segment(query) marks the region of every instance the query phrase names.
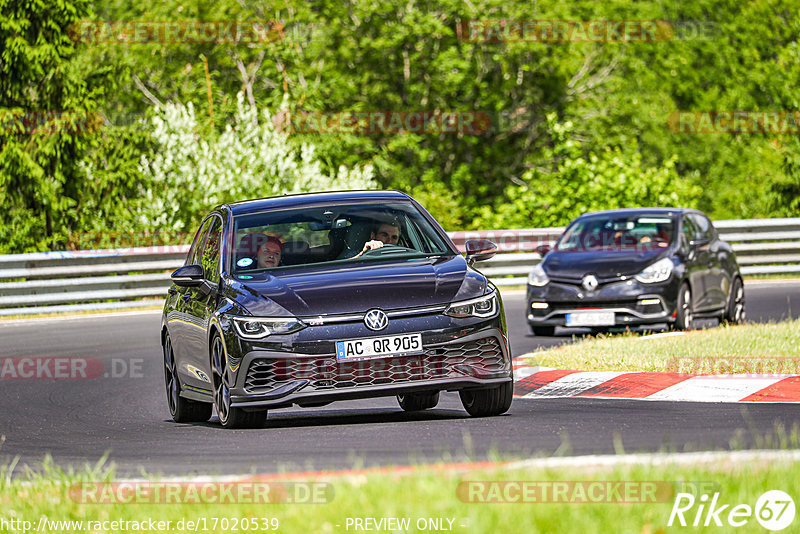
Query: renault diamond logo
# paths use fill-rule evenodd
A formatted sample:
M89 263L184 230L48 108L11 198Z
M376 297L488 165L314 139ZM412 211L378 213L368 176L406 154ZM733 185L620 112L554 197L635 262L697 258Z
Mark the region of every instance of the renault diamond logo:
M376 331L383 330L388 324L388 317L381 309L372 309L367 312L364 318L365 325L371 330Z
M583 277L582 282L582 286L588 291L592 291L596 289L598 285L598 281L595 276L590 274Z

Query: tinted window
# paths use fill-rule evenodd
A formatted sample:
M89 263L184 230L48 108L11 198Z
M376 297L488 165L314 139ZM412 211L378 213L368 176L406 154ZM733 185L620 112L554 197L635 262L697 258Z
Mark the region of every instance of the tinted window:
M186 265L190 265L199 264L199 256L210 224L210 220L206 219L195 236L195 238L187 256Z
M697 238L698 230L691 217L687 215L683 219L682 230L682 234L685 240L685 244L687 245L693 240Z
M219 267L220 247L222 232L222 222L219 217L215 216L209 220L212 221L202 254L201 265L203 266L206 279L214 283L218 283L219 279Z
M674 218L668 214L644 214L626 215L608 214L582 218L570 225L559 240L555 249L561 251L618 250L627 249L648 250L668 247L673 240L674 228Z
M695 223L696 229L696 237L712 240L712 227L710 221L704 216L696 214L689 214L688 217Z
M232 262L233 273L262 269L283 268L302 265L332 263L352 263L385 259L408 259L454 253L411 202L394 202L385 204L361 204L318 206L298 209L266 211L262 213L238 216L234 220ZM366 242L371 240L379 240L386 244L376 251L359 256Z

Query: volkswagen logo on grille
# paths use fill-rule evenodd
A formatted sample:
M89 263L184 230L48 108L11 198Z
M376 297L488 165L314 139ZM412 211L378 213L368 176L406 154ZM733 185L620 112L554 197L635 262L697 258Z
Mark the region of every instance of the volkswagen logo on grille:
M598 281L595 276L590 274L583 277L582 282L582 286L588 291L592 291L596 289L598 285Z
M381 309L372 309L367 312L364 318L365 325L371 330L376 331L383 330L388 324L388 317Z

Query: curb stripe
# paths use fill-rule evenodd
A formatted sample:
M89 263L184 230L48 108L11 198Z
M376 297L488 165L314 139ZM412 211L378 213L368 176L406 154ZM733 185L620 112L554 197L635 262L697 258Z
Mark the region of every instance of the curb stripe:
M781 379L779 378L750 378L730 377L724 378L704 376L699 376L679 383L667 388L648 397L651 400L675 400L695 402L737 402L756 392L766 388Z
M514 395L520 397L540 388L561 378L577 371L565 370L550 370L548 371L536 372L530 375L517 380L514 386ZM515 378L519 375L515 371Z
M610 371L602 372L575 372L561 378L541 387L534 391L525 395L526 398L553 397L571 397L583 392L618 376L625 373Z
M742 399L742 401L763 402L796 402L800 401L800 376L794 376L792 377L784 378L773 384Z
M693 375L677 373L661 373L651 372L649 373L628 373L614 378L577 395L581 397L610 397L633 398L646 398L662 390L691 378Z
M514 370L515 380L514 397L532 399L569 397L654 400L658 401L800 403L800 375L694 375L679 373L639 372L631 373L607 371L603 372L591 372L550 369L541 367L520 365Z

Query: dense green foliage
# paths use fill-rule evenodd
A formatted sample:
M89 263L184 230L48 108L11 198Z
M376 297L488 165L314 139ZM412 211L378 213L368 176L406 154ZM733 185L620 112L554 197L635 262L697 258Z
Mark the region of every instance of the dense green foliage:
M313 147L322 175L336 176L341 166L351 169L373 168L377 186L405 190L420 200L450 230L485 227L531 227L563 224L584 210L646 204L676 204L704 209L714 218L800 216L800 139L796 133L679 133L667 126L670 115L679 110L800 110L800 5L794 0L712 0L529 2L503 0L395 2L386 0L294 2L260 2L180 0L141 4L126 0L13 2L0 0L0 108L14 110L95 110L104 114L103 128L90 132L51 129L49 133L10 132L5 119L0 136L0 197L5 216L0 223L0 251L11 252L72 246L83 232L142 232L191 227L200 211L216 202L292 190L293 184L274 190L267 175L251 196L236 187L220 186L206 192L197 184L169 193L193 206L170 206L162 219L155 213L164 190L145 163L171 157L154 135L153 117L164 113L167 105L194 106L197 142L212 144L236 125L240 92L248 105L275 113L284 105L292 112L452 110L484 112L492 121L486 132L293 132L287 137L299 159L302 145ZM669 30L654 42L483 42L469 39L468 20L662 20ZM78 20L161 21L281 21L263 42L116 42L112 39L69 39Z

